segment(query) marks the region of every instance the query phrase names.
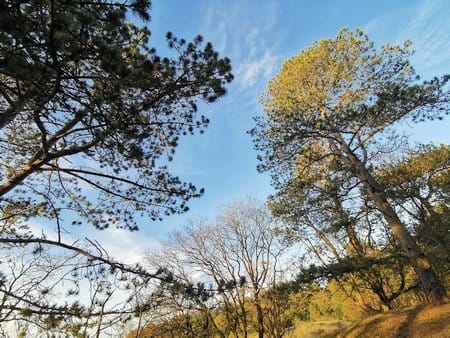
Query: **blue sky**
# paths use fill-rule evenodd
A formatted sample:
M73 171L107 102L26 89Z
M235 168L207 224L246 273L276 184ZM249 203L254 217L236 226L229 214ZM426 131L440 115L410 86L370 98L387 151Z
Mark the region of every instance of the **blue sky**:
M166 233L183 225L187 217L201 216L214 217L220 208L230 202L250 196L263 200L272 192L268 175L259 174L256 170L256 156L251 139L246 132L253 126L252 117L262 113L258 98L264 90L268 79L276 75L284 59L294 55L317 39L335 36L341 27L362 28L377 45L388 43L398 43L410 38L416 51L413 62L418 74L425 78L450 72L450 19L450 1L442 0L417 1L409 0L382 0L374 1L350 0L334 1L286 0L282 1L254 0L199 0L193 1L153 0L152 21L148 24L153 36L149 42L163 54L165 43L164 36L167 31L171 31L177 36L190 40L197 34L203 35L206 41L211 41L220 54L231 59L236 79L228 89L228 95L212 105L200 105L200 113L208 116L212 123L203 135L189 136L181 140L171 168L172 172L206 190L204 197L190 202L191 211L185 214L166 218L163 222L150 222L142 224L139 232L130 233L123 230L110 229L101 232L90 229L76 231L87 231L83 235L96 238L116 257L130 262L138 258L142 250L153 247ZM450 143L450 116L442 122L405 126L405 131L421 141Z

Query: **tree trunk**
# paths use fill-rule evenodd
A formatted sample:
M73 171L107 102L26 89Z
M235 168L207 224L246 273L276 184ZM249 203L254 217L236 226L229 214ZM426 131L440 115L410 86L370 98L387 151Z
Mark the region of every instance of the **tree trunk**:
M378 183L372 175L364 165L350 149L346 143L341 141L341 149L345 154L344 159L351 164L356 174L361 181L365 189L368 196L383 216L400 245L407 256L419 279L422 287L429 300L436 304L441 304L447 301L446 291L442 283L431 266L425 255L405 226L393 208L389 203L383 191Z
M434 271L424 253L399 218L395 211L380 192L372 191L371 194L378 209L383 215L390 227L395 237L396 237L411 263L420 280L422 286L428 298L435 304L443 304L446 300L446 292L442 283ZM368 190L373 190L369 188Z
M255 305L257 313L258 334L258 338L264 338L264 317L262 309L259 298L259 295L256 295L255 300Z

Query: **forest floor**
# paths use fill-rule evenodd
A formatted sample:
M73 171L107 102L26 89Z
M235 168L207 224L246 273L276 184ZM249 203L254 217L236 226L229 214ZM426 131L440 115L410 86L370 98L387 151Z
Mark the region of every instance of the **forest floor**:
M450 304L445 304L440 306L420 306L408 309L388 311L384 313L369 317L351 326L345 327L343 323L338 321L317 323L309 323L295 328L287 337L292 338L329 338L333 337L348 338L374 338L378 337L387 338L450 338Z

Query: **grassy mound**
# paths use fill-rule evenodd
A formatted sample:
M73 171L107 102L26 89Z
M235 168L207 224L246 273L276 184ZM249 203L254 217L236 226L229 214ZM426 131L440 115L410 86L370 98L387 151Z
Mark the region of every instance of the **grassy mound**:
M411 309L392 311L367 318L355 325L349 328L342 333L336 335L337 337L350 338L364 337L403 338L437 338L450 337L450 304L446 304L439 306L421 306Z
M356 324L350 326L342 321L312 322L305 322L298 325L285 335L288 338L331 338L335 337L344 338L376 338L376 337L389 338L450 338L450 304L446 304L439 306L420 306L408 309L391 311L369 317Z

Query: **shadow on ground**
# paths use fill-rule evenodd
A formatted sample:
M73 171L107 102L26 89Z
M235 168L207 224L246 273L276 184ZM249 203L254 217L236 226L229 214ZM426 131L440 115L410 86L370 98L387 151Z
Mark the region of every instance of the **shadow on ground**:
M437 338L450 337L450 304L446 304L439 306L419 306L411 309L388 312L367 318L359 323L353 326L341 333L336 335L337 337L348 338L366 337L371 338L381 337L386 338Z

